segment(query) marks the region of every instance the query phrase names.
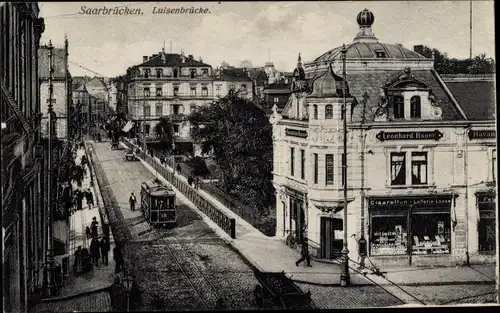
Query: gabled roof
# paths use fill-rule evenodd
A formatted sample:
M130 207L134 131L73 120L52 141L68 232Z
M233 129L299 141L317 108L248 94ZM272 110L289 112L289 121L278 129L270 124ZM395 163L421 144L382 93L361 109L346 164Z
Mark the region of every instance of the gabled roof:
M65 54L65 50L61 48L52 48L53 60L53 65L54 71L53 75L54 79L63 79L66 77L65 58L66 58ZM50 75L49 70L49 50L47 46L41 46L38 50L38 70L39 78L41 79L45 78L49 78Z
M495 74L442 74L441 77L464 111L469 120L495 120L496 109L495 82Z
M216 80L224 81L245 82L251 82L252 80L247 74L245 70L241 68L229 68L227 69L222 69L220 73L220 77L216 78Z
M180 54L166 53L160 52L159 54L155 54L150 58L146 61L137 66L144 67L177 67L211 67L211 65L201 62L187 56L185 56L185 61L183 62Z

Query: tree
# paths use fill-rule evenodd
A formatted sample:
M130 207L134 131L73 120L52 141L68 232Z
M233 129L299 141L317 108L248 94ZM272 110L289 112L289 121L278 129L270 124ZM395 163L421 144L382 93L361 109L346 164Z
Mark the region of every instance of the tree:
M207 153L212 153L222 173L222 186L225 192L230 194L245 195L247 202L252 204L259 214L266 214L270 205L274 205L274 189L272 185L272 158L273 154L272 133L272 127L264 113L260 108L250 101L241 97L236 93L219 99L208 105L199 107L187 118L191 125L191 135L193 139L202 143L202 152Z
M160 118L159 122L155 125L154 130L156 137L160 139L160 143L164 151L170 151L172 147L173 141L173 124L170 118L166 116Z
M471 59L470 58L464 59L449 58L447 54L441 52L437 49L424 46L423 47L421 54L427 58L432 58L434 53L434 67L437 72L443 74L482 74L495 73L495 63L493 59L488 57L484 53Z

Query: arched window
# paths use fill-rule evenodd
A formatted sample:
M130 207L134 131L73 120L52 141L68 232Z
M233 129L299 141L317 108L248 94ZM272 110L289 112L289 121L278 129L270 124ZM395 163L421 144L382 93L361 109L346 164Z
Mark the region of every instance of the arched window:
M413 96L410 101L410 117L413 118L421 118L421 100L420 96Z
M325 108L325 119L333 119L333 105L326 105Z
M313 117L314 119L318 119L318 108L316 104L314 105L313 106Z

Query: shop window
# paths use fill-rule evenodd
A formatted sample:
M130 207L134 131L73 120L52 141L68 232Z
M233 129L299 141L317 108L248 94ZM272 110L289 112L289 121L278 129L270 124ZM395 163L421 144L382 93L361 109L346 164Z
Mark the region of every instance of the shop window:
M411 154L412 176L412 185L418 185L427 184L427 152L412 152Z
M371 222L371 238L370 236L371 255L375 256L386 255L403 255L408 253L407 244L407 216L378 216L376 217L372 217Z
M392 99L392 103L393 115L395 119L402 119L405 117L404 106L404 97L400 95L396 95L391 97Z
M143 91L144 97L150 97L150 90L147 86Z
M301 179L305 179L305 151L301 149L300 152L301 150Z
M333 106L331 105L326 105L325 108L325 119L333 119Z
M450 213L418 213L416 214L412 214L411 219L411 243L412 241L411 253L415 255L426 254L434 254L449 253L450 251L451 242Z
M494 254L496 245L495 234L496 229L495 226L495 211L496 207L495 202L495 194L491 193L486 194L477 194L477 208L479 212L478 231L478 236L479 252L483 254Z
M313 106L313 119L318 119L318 108L316 104L314 105Z
M143 109L143 113L144 117L149 117L151 114L150 107L149 105L145 105Z
M155 110L156 117L157 116L162 116L163 114L163 106L161 104L157 104Z
M333 154L327 154L325 157L325 166L326 170L325 175L326 173L325 182L326 180L326 185L333 185L334 183L334 161Z
M161 87L157 88L156 89L156 96L158 97L162 97L162 91Z
M418 96L413 96L410 101L410 117L413 118L421 118L421 98Z
M195 97L196 95L196 87L194 86L193 85L190 89L190 95L191 97Z
M318 154L316 153L312 154L314 155L314 184L318 184Z
M203 88L202 86L202 95L203 97L207 97L208 95L208 89L205 85Z
M290 175L293 176L294 176L294 147L290 147Z
M391 185L405 185L406 183L406 153L402 152L403 153L391 153L391 161L390 159L391 167Z

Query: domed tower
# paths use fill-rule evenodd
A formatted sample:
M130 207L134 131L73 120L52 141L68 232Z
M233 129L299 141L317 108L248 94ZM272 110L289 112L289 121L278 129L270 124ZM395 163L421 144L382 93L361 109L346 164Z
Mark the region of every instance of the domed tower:
M374 14L366 8L358 14L357 17L357 22L359 26L359 31L357 35L354 40L354 43L360 42L373 43L378 43L378 39L374 34L371 27L375 21Z
M303 92L307 92L308 90L308 86L306 78L304 69L302 65L300 53L299 53L297 62L297 66L294 71L293 74L292 78L291 91L292 93Z

